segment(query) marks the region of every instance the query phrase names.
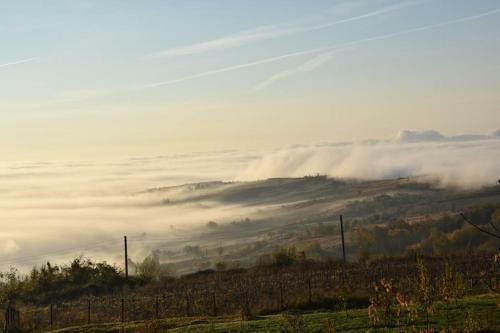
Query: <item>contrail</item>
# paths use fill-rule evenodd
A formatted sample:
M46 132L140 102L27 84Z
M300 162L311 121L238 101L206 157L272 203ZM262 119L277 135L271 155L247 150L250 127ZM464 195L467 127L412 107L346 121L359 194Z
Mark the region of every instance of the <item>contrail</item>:
M498 8L493 10L486 12L474 15L446 21L442 22L414 28L409 29L383 35L372 37L367 38L342 44L344 46L350 46L366 42L386 39L399 36L421 31L429 30L453 24L475 20L485 17L500 13L500 8Z
M288 25L279 25L268 27L263 27L245 31L225 36L215 39L190 45L173 48L151 54L144 58L173 57L200 53L220 49L245 45L250 43L272 39L295 34L327 29L333 26L356 21L378 16L421 3L429 0L417 0L400 3L393 5L364 14L321 24L306 26Z
M305 50L274 57L252 62L232 66L213 70L179 78L161 82L146 85L144 88L151 88L160 86L169 85L193 79L217 74L232 71L239 69L250 67L273 62L284 59L297 56L310 54L318 52L326 48L316 48L318 49Z
M6 67L14 65L16 65L33 61L37 59L38 58L29 58L27 59L21 60L13 62L5 63L4 64L0 64L0 68Z
M255 86L251 91L255 92L264 88L272 84L277 81L303 73L311 72L317 69L332 59L336 53L336 51L331 51L329 52L321 53L317 55L313 58L298 66L294 68L290 68L275 74L274 75Z
M381 15L402 9L411 6L421 3L429 0L421 0L419 1L413 1L405 2L389 6L375 11L360 15L335 21L322 24L302 29L301 33L302 32L306 32L325 29L340 24L347 23L364 19Z
M194 79L232 71L273 62L293 57L327 51L339 50L363 43L380 40L388 39L417 32L434 29L453 24L475 20L500 13L500 8L498 8L493 10L470 16L463 17L438 23L428 25L404 30L377 36L357 40L340 44L290 53L283 55L260 60L213 70L179 78L161 82L154 83L143 86L143 88L151 88L174 84Z

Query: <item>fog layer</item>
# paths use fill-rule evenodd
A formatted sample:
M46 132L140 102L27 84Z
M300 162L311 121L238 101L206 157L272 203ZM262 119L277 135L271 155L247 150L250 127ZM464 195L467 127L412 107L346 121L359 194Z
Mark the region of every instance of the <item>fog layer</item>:
M26 267L48 260L66 260L82 253L113 262L121 263L122 235L129 235L131 257L139 258L161 242L178 242L188 237L194 226L201 226L212 220L223 222L251 216L256 207L215 202L193 202L175 199L191 195L183 187L166 191L146 191L149 189L214 180L233 181L248 181L277 177L301 177L306 175L325 174L332 177L370 179L422 176L440 186L472 188L495 184L500 175L500 136L498 131L491 135L464 135L449 137L434 131L417 132L403 131L391 139L349 143L337 143L305 146L297 145L269 152L229 151L148 157L135 157L118 160L42 162L4 162L0 167L0 211L2 231L0 235L0 270L9 266Z

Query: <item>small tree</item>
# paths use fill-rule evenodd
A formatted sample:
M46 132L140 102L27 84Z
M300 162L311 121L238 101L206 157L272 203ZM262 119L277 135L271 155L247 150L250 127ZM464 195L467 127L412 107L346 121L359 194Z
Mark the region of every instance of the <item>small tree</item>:
M158 255L152 254L145 258L142 262L136 265L136 271L139 276L147 281L158 281L161 277L169 275L166 267L161 265Z
M273 260L273 264L277 266L287 266L297 262L298 258L296 248L292 246L293 247L287 248L289 249L283 248L276 248L273 252L272 256Z
M218 228L219 225L215 222L214 221L210 221L206 224L207 228L208 228L213 230Z

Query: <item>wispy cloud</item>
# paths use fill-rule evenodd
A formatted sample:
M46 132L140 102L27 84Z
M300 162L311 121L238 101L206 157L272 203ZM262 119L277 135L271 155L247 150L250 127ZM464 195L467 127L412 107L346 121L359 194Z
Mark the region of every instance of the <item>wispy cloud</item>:
M257 91L262 89L280 80L288 78L296 75L313 71L317 69L328 62L334 57L335 53L334 51L322 53L296 67L287 69L273 75L269 78L255 86L251 91Z
M334 55L334 52L325 52L304 63L297 67L288 69L275 74L269 78L255 86L251 91L258 91L270 85L279 80L288 78L295 75L312 71L320 67L332 59ZM425 26L388 34L346 43L348 44L343 46L353 45L366 42L385 39L416 32L433 29L452 24L474 20L500 13L500 9L496 9L494 10L471 16L451 20Z
M241 69L279 61L294 57L330 51L336 51L364 43L388 39L418 32L444 27L450 25L469 21L473 21L500 13L500 7L489 11L473 15L445 21L418 27L380 35L361 39L341 44L333 45L295 52L251 62L217 69L203 72L170 80L148 84L141 87L142 88L153 88L161 86L176 84L198 78L205 77ZM316 66L321 66L321 62Z
M152 88L161 86L170 85L194 79L213 75L232 71L264 64L286 59L289 58L304 55L315 53L325 49L326 48L317 48L319 49L314 49L290 53L283 55L264 59L252 62L231 66L208 71L203 72L179 78L145 85L143 88Z
M276 38L294 33L298 29L273 26L267 26L245 31L215 39L190 45L163 50L146 56L146 58L174 57L202 53L214 50L223 49L240 46L251 43Z
M336 25L347 23L378 16L402 9L414 5L424 2L424 0L414 1L404 2L397 4L388 6L368 13L347 18L343 19L316 25L304 28L299 32L307 32L329 28Z
M4 64L0 64L0 68L8 67L11 66L26 63L31 62L37 59L38 58L27 58L29 59L25 59L17 61L5 63Z
M377 16L402 9L411 5L422 2L423 1L411 1L389 6L364 14L324 23L306 25L297 22L278 25L265 26L232 34L211 40L184 46L172 48L161 51L149 55L145 58L175 57L201 53L210 51L229 48L236 47L256 42L268 40L295 34L320 30L329 28L336 25L352 22Z
M347 43L347 44L351 45L358 44L366 42L386 39L400 36L422 31L430 30L450 25L464 22L477 20L483 18L490 16L495 15L500 13L500 8L492 10L474 15L459 18L419 27L404 30L397 32L387 34L364 39Z

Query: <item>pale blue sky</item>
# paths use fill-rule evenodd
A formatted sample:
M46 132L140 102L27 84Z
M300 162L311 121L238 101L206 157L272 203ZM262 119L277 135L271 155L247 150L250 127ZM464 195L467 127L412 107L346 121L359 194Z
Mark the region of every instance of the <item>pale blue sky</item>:
M190 151L281 147L288 144L390 137L402 129L435 129L451 135L461 133L488 133L500 126L500 0L349 1L221 0L108 1L98 0L1 0L0 7L0 146L5 158L18 159L150 154Z

